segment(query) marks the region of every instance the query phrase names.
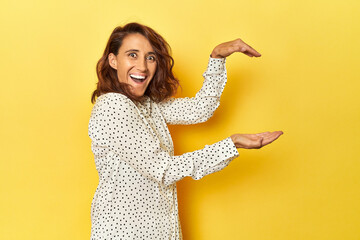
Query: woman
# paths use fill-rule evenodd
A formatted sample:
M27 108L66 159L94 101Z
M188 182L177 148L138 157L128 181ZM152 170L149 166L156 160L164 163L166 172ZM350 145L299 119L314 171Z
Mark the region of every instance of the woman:
M205 83L195 97L172 98L178 86L178 81L174 76L172 70L174 62L170 54L170 47L159 34L149 27L136 23L130 23L122 27L115 28L110 37L102 57L97 64L98 84L92 96L92 103L96 102L91 113L89 124L89 135L92 140L92 148L99 177L99 182L91 206L91 239L182 239L178 210L176 182L187 176L197 180L209 174L219 171L224 168L234 159L239 156L237 148L260 148L272 142L281 135L281 131L252 134L235 134L214 144L207 145L202 149L175 156L172 141L167 124L194 124L208 120L219 105L220 97L226 82L225 58L235 52L241 52L251 57L260 57L259 53L239 39L221 44L215 47L210 56L207 69L203 75Z

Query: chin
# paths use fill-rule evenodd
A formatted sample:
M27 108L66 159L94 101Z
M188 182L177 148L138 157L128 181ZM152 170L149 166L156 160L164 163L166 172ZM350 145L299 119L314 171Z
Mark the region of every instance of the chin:
M135 95L138 97L144 97L144 93L136 93Z

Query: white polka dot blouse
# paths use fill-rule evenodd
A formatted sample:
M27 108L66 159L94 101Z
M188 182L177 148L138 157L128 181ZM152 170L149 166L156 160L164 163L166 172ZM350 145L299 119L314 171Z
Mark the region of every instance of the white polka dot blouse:
M116 239L166 239L177 240L182 239L178 208L176 182L188 176L198 180L209 174L222 170L234 159L240 155L230 137L195 151L174 156L173 144L167 124L194 124L204 122L209 119L220 104L220 97L227 81L227 75L225 66L226 58L210 58L207 68L203 75L204 79L203 85L195 97L173 98L160 103L153 102L149 97L142 103L135 103L122 94L113 92L104 94L98 97L92 109L88 127L88 134L92 141L91 146L99 176L99 182L91 204L91 240Z

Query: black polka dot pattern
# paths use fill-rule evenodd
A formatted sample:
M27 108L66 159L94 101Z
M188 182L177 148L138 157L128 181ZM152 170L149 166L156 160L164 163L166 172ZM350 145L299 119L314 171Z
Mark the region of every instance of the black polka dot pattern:
M230 137L195 151L186 153L178 156L174 156L173 144L167 124L193 124L203 122L210 118L219 105L220 97L226 83L225 59L210 58L207 70L203 75L204 81L202 88L193 98L173 98L163 103L154 103L149 97L142 103L134 103L124 95L117 93L107 93L99 96L92 110L89 123L89 136L92 141L91 148L94 154L96 168L99 174L99 182L91 206L91 239L95 240L108 239L170 239L175 240L182 239L178 210L176 182L188 176L198 180L207 175L222 170L233 160L240 155Z
M213 114L213 113L218 107L220 103L220 97L227 80L227 74L225 66L226 60L225 58L212 58L210 57L207 70L203 73L204 81L203 86L195 96L191 98L187 97L183 98L173 98L165 102L159 103L158 105L162 112L165 119L168 124L182 124L182 125L199 123L207 121Z

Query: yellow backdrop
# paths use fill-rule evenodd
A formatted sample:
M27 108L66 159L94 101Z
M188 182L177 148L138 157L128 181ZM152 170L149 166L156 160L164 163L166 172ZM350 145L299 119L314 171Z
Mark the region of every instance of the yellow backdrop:
M198 181L186 178L178 183L180 216L185 240L245 239L249 240L360 239L360 97L359 68L360 42L360 4L359 0L330 1L236 0L214 1L142 1L86 1L4 0L0 9L1 35L0 41L1 51L0 137L1 154L0 177L0 239L68 240L90 239L90 204L98 182L98 178L87 132L91 108L90 97L96 82L95 64L103 52L107 39L115 26L135 21L148 25L163 35L172 47L175 61L175 72L184 89L178 91L177 97L194 96L201 86L209 55L216 44L240 38L262 54L261 58L251 58L238 52L227 59L228 81L218 109L208 122L190 126L171 126L176 154L196 150L236 133L252 133L281 130L285 133L277 141L259 150L239 149L240 156L222 171L209 175Z

